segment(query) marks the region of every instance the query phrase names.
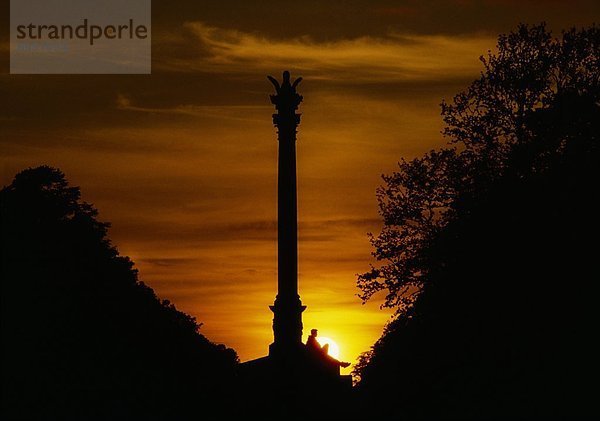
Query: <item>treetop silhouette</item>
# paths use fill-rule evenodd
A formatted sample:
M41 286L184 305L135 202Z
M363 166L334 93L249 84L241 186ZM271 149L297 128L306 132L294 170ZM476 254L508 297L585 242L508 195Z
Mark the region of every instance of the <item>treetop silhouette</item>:
M487 56L483 75L449 104L442 103L442 114L447 125L444 132L455 147L432 151L412 161L401 161L397 172L383 177L385 183L377 192L384 227L379 235L371 237L375 257L384 264L358 277L364 300L381 290L387 293L385 305L397 309L396 316L386 327L383 335L355 368L365 411L376 417L410 419L587 419L597 412L594 380L600 372L597 356L600 352L594 333L600 322L595 302L599 294L595 251L590 246L600 235L600 219L589 210L594 208L596 187L600 181L600 97L598 88L600 33L596 27L567 31L558 39L552 38L543 25L531 27L521 25L516 32L499 38L498 53Z
M540 117L561 110L563 118L573 115L565 106L568 101L596 103L600 100L600 73L598 68L600 53L600 29L595 26L579 30L573 29L564 32L560 38L554 38L544 24L532 26L521 24L515 32L499 36L496 52L481 58L484 68L480 77L450 102L442 101L442 116L446 126L442 132L452 146L431 152L410 161L401 160L398 171L383 177L384 185L376 191L384 226L379 234L370 236L374 258L383 263L360 275L357 282L363 300L367 300L379 291L387 291L384 306L404 310L413 303L421 287L428 282L429 269L426 257L429 241L455 217L464 197L481 194L495 181L511 172L519 176L542 172L566 147L571 147L569 134L540 141ZM575 129L573 124L566 122L569 130Z
M199 403L210 406L224 403L238 357L233 350L212 343L198 332L200 325L193 317L179 311L167 300L159 300L151 289L140 281L132 261L120 255L107 236L108 223L98 221L96 208L82 200L79 188L70 186L60 170L44 166L25 170L17 174L13 182L0 191L0 229L2 245L1 285L2 291L2 395L3 415L11 419L72 419L91 418L130 419L134 418L171 419L197 413Z

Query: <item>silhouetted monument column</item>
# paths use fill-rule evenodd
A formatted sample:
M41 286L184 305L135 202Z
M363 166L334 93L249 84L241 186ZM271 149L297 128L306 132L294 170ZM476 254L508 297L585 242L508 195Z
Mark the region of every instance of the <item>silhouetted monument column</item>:
M298 245L296 159L296 135L301 116L296 112L303 98L295 91L301 77L290 83L290 73L285 71L281 85L275 78L269 77L277 93L270 98L277 111L273 116L273 122L278 131L279 152L278 157L278 290L274 305L270 306L274 314L273 319L274 342L269 346L269 355L242 363L238 368L238 382L241 392L243 408L252 408L261 413L273 411L284 419L297 419L307 401L320 409L327 408L337 415L339 402L347 398L352 385L351 376L340 376L340 367L347 365L331 356L317 344L308 345L302 344L302 314L306 307L302 305L298 291Z
M296 169L296 139L297 127L300 122L300 115L296 111L303 98L295 91L301 77L291 83L289 71L284 71L281 86L273 77L269 78L278 93L271 95L271 102L275 105L277 113L273 115L273 122L278 130L279 153L278 158L278 292L273 306L269 306L274 314L273 324L274 342L270 347L270 355L283 349L287 352L302 345L302 313L306 307L302 305L298 291L298 250L297 227L297 192Z

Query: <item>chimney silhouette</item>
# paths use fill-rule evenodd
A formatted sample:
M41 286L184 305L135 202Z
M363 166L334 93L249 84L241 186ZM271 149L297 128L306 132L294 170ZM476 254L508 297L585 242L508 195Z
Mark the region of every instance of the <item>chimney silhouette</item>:
M274 304L270 308L274 314L273 323L274 341L270 348L270 354L283 350L288 351L302 345L302 313L307 307L302 305L298 291L298 255L297 208L296 151L296 141L297 127L300 122L300 115L295 112L304 98L296 92L296 88L302 79L300 77L291 84L289 71L284 71L281 86L275 78L268 77L275 87L277 93L270 96L272 102L275 106L277 113L273 115L273 123L278 131L278 141L279 145L278 158L278 289Z

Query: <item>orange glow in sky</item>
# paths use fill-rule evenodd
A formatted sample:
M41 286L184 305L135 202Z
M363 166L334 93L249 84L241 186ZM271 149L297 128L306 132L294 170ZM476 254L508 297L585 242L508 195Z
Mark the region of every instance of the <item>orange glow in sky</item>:
M81 186L83 199L99 208L99 219L113 223L109 235L122 254L132 257L141 279L163 297L204 323L200 331L210 339L235 348L243 361L267 355L272 338L270 306L276 295L276 194L277 140L271 117L269 73L279 78L283 69L305 78L298 91L304 96L297 145L299 237L299 285L302 301L308 308L303 314L305 336L313 327L338 342L341 360L353 362L378 339L392 312L380 309L377 298L363 306L356 296L355 274L368 270L371 259L367 233L380 230L375 191L382 173L392 172L401 158L409 159L446 143L440 134L439 103L465 88L481 71L478 57L494 47L497 33L506 32L531 15L557 28L592 23L596 1L550 2L543 12L534 2L493 1L479 2L411 2L408 15L392 1L348 2L312 2L314 11L302 1L282 7L279 2L200 2L188 0L173 8L168 1L153 5L152 75L9 75L6 37L1 44L0 181L4 186L23 168L46 164L62 169L72 184Z

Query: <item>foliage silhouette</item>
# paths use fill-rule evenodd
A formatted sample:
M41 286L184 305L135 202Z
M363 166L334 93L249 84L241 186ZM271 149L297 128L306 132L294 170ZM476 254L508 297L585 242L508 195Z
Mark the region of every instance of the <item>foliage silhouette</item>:
M499 38L498 52L483 59L485 70L477 81L442 107L446 135L458 147L431 152L416 160L400 163L400 171L384 178L386 185L377 191L385 226L380 234L372 237L375 257L386 263L358 277L364 300L379 291L387 291L386 306L397 308L396 318L387 326L383 336L361 360L355 373L361 377L359 387L368 408L383 415L418 419L445 418L482 419L581 418L597 413L590 381L598 372L598 346L594 338L599 322L595 301L599 288L595 280L594 253L590 243L598 239L599 223L592 210L599 178L598 137L600 133L600 31L595 27L564 32L561 39L553 39L543 25L531 27L520 25L516 32ZM375 403L395 399L399 404L383 407Z
M212 343L198 332L199 327L194 318L177 310L173 304L157 298L151 288L139 281L132 262L119 254L107 238L108 223L98 222L96 208L80 200L79 188L69 186L60 170L43 166L19 172L12 183L0 191L2 258L1 264L2 306L2 411L4 419L180 419L191 413L197 416L210 407L222 402L237 361L235 351Z

